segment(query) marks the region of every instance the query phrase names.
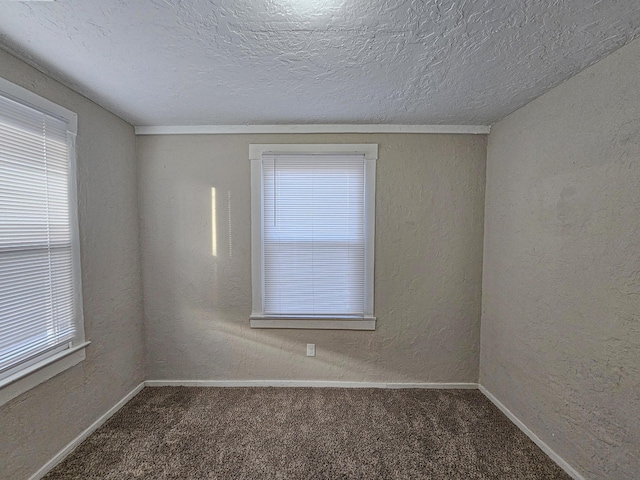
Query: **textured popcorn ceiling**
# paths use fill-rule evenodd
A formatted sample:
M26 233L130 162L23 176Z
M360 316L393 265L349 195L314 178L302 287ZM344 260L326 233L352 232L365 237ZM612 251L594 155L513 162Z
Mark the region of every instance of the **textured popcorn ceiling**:
M312 123L480 124L491 124L640 34L640 7L637 0L480 0L472 1L418 0L251 0L100 0L40 2L0 2L0 45L136 125Z

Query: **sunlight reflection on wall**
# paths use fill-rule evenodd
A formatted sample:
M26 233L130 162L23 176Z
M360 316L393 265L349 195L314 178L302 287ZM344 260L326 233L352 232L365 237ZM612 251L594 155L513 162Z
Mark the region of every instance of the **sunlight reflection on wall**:
M229 247L229 258L233 257L232 238L232 234L231 213L231 191L228 191L227 194L228 206L227 204L228 210L228 227Z
M212 240L211 242L212 246L211 251L213 256L217 256L217 233L216 210L216 191L215 187L211 187L211 218Z

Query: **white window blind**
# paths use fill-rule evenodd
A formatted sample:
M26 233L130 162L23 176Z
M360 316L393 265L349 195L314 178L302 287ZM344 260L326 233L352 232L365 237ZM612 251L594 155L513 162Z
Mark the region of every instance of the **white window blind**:
M323 316L364 316L364 274L365 252L364 209L364 155L264 155L262 161L263 185L264 315Z
M69 189L70 148L73 148L73 136L69 134L67 122L0 94L0 379L13 374L30 363L69 347L78 330L74 278Z

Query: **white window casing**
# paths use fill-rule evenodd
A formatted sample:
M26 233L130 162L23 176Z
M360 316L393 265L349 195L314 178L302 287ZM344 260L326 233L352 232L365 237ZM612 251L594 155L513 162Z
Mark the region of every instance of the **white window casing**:
M293 328L375 330L374 302L375 176L378 144L251 144L249 155L251 164L252 246L252 311L250 322L252 328Z
M87 343L84 336L76 183L75 140L77 129L76 114L4 79L0 79L0 405L83 360Z

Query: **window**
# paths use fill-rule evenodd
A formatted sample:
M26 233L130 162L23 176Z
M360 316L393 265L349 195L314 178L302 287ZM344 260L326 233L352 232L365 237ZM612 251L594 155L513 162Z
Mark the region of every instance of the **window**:
M76 115L22 88L0 79L0 404L84 359L84 343L76 205L74 148L77 119Z
M374 330L373 301L373 284L375 201L375 164L377 157L377 144L346 145L250 145L252 193L252 268L253 306L250 325L255 328L302 328Z

